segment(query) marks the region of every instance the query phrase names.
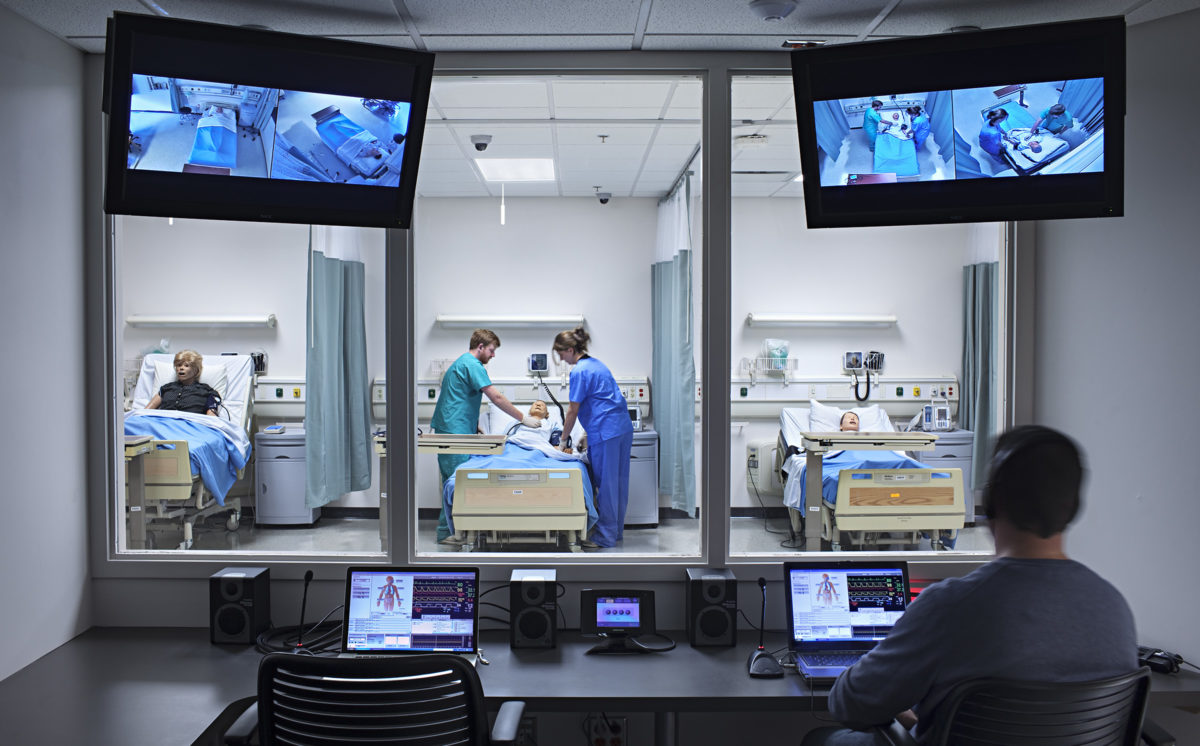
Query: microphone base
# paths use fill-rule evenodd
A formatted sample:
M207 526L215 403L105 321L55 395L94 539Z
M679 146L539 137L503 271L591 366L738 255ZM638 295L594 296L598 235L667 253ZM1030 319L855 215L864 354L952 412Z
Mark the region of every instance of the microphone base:
M755 649L751 654L747 663L749 676L753 678L782 678L785 671L775 658L767 650Z

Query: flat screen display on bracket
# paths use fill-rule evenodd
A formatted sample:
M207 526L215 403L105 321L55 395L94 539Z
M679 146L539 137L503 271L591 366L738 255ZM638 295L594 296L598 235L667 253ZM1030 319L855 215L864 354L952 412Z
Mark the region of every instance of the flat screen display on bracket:
M106 68L105 110L108 115L105 211L119 214L407 228L410 224L433 67L433 54L360 43L118 12L109 22Z
M1122 18L1103 19L793 50L792 65L808 227L828 227L1121 216L1123 212L1125 81L1125 25Z

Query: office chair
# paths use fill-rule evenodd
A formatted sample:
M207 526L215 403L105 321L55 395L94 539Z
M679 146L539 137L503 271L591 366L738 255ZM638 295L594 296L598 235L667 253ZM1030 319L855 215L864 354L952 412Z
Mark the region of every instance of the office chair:
M334 658L272 653L264 656L259 668L257 701L224 733L225 744L258 744L273 746L278 743L330 744L404 744L408 746L498 746L514 743L524 708L524 702L504 702L490 733L480 678L473 666L461 657L450 655L426 655L371 659Z
M952 689L941 706L944 712L938 725L926 734L924 743L930 746L994 746L1018 744L1133 746L1142 742L1156 746L1174 746L1175 739L1151 721L1144 720L1150 681L1148 668L1141 668L1132 673L1102 680L1074 683L1046 683L989 678L963 682ZM897 721L875 729L893 746L915 746L916 742Z

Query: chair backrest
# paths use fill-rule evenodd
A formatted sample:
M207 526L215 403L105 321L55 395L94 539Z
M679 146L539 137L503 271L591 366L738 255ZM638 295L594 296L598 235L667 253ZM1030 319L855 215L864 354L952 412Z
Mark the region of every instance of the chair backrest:
M1067 746L1087 744L1091 746L1131 746L1138 743L1149 689L1149 669L1143 667L1132 673L1107 679L1074 683L1053 683L990 679L969 680L952 689L941 706L944 710L937 725L926 737L926 743L962 746L991 746L1016 743Z
M260 665L258 684L259 735L262 746L283 743L336 744L370 743L375 744L402 743L408 746L485 746L489 736L487 713L477 671L463 658L451 655L424 655L373 659L325 658L274 652L264 657Z

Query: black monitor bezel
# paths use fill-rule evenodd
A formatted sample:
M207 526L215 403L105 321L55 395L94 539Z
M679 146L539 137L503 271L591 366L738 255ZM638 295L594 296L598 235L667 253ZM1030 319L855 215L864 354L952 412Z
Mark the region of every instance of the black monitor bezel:
M792 51L791 57L807 224L810 228L844 227L1121 216L1124 210L1125 19L1116 17L982 31L971 31L916 38L855 43ZM1075 174L1003 179L970 179L847 187L821 187L813 101L883 94L968 88L1040 80L1096 78L1105 79L1105 168L1102 174Z
M625 636L632 637L656 633L655 606L654 591L643 589L622 589L601 588L581 590L580 632L584 635ZM639 610L639 623L636 627L614 628L600 628L596 618L596 610L599 597L618 597L637 598Z
M108 115L105 211L112 214L400 228L410 227L434 61L432 53L354 42L184 20L115 12L110 20L106 55L105 110ZM388 187L129 170L126 159L133 74L149 74L351 96L410 101L411 109L405 144L405 161L398 186Z

